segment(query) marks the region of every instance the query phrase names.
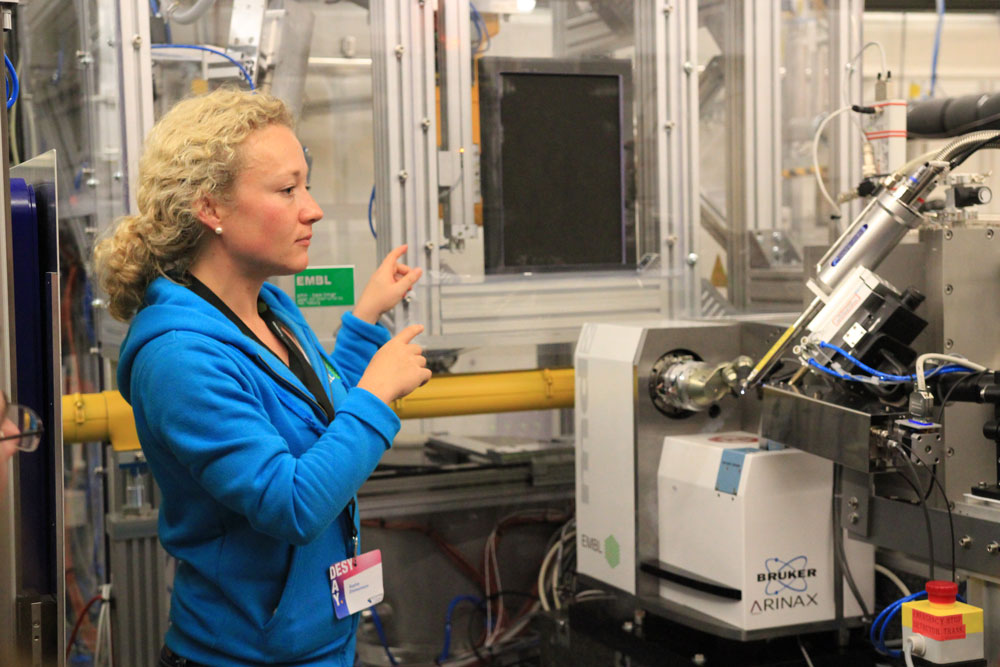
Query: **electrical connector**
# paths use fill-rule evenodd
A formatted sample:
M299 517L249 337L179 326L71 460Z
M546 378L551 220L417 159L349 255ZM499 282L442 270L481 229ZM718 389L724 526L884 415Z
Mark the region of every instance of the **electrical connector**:
M865 142L863 145L863 161L862 174L865 179L873 177L877 172L877 168L875 164L874 150L870 142Z
M887 87L888 75L886 79L882 79L880 73L875 85L875 101L880 102L884 101L888 98L887 91Z
M934 406L934 398L932 393L927 390L914 390L909 397L909 412L916 417L927 417L931 416Z

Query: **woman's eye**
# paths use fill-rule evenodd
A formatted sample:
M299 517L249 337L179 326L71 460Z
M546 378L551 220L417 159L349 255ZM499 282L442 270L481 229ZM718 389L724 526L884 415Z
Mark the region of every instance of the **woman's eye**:
M287 194L292 194L295 188L294 186L290 186L290 187L285 188L281 191Z

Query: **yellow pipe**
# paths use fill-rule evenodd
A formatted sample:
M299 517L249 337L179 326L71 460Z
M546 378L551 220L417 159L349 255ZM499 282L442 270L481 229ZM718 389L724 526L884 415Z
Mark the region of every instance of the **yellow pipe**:
M571 368L505 372L437 376L410 394L393 402L391 406L401 419L421 418L572 407L574 402L574 372Z
M409 419L572 407L574 403L574 372L571 368L437 376L405 397L394 401L391 406L401 419ZM72 394L63 396L63 430L65 443L72 443L110 440L115 450L122 451L140 449L131 408L117 390L93 394Z
M90 394L71 394L63 396L63 431L65 443L74 443L110 440L114 449L119 451L136 450L140 448L133 415L131 407L117 390Z

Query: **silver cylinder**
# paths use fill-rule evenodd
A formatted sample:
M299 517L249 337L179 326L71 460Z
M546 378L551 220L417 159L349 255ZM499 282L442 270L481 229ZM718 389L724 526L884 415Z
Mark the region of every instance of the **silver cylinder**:
M932 189L945 164L929 163L921 166L892 190L885 190L865 208L852 224L831 247L817 265L817 282L827 294L831 293L850 272L859 265L873 271L911 229L917 228L923 218L915 206L917 198Z
M706 409L715 399L705 396L703 389L713 367L702 361L686 360L668 366L660 376L659 392L664 401L675 408L697 412Z

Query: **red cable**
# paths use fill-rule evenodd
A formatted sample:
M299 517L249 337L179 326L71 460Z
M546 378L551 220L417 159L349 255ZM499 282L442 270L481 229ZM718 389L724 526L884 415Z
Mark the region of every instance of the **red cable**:
M439 533L429 526L414 522L388 522L382 519L371 519L361 521L363 526L372 527L388 530L403 530L419 532L430 538L457 567L464 574L482 589L483 585L483 575L465 557L455 546L445 540Z
M98 594L91 598L80 613L67 643L66 658L68 659L79 628L85 618L87 613L93 604L102 599L102 595Z

